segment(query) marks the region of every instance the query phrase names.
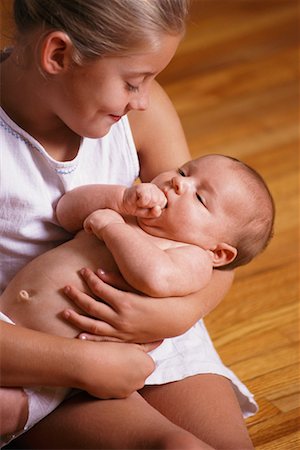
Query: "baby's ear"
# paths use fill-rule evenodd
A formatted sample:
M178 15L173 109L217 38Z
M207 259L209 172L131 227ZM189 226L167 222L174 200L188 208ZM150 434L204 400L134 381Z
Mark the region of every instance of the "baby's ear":
M212 249L213 255L213 267L220 267L228 264L234 260L236 258L237 254L237 249L234 247L228 244L224 243L219 243L213 251Z

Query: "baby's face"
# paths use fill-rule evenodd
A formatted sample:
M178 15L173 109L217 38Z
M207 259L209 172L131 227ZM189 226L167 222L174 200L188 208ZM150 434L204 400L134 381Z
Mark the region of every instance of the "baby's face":
M237 226L237 219L247 213L249 193L245 184L233 168L232 161L218 155L210 155L188 162L179 169L162 173L152 181L164 192L167 198L167 206L162 212L160 217L153 219L139 219L140 225L146 231L154 235L201 246L203 248L212 250L221 242L229 242Z

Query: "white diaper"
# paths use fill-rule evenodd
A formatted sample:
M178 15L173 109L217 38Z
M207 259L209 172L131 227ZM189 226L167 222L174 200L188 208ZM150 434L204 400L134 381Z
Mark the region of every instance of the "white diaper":
M38 387L34 388L23 388L28 398L28 406L29 412L27 421L24 429L13 435L5 436L0 437L0 447L4 446L21 434L28 430L50 413L65 399L70 389L66 388L46 387ZM0 319L11 324L14 324L6 315L0 312Z

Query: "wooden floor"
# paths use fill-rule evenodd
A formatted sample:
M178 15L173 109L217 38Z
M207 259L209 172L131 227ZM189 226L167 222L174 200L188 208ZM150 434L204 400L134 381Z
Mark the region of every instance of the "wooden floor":
M186 37L175 58L159 79L172 99L181 118L193 156L209 153L224 153L241 159L255 168L264 176L274 196L277 209L275 236L268 250L249 265L237 271L235 283L225 300L206 320L214 342L224 361L245 382L255 395L260 407L259 413L247 421L250 434L257 450L291 450L300 448L299 419L300 402L299 365L299 178L299 16L300 2L292 0L194 0L189 28ZM1 0L2 16L2 30L7 31L6 11L11 0ZM3 38L1 46L6 45L7 39Z

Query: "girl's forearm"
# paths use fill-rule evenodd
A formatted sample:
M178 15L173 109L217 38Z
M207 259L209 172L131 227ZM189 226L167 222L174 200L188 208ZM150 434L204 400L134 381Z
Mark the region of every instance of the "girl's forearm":
M1 322L0 326L1 336L1 386L57 386L82 389L97 397L104 399L111 398L122 398L126 397L143 386L146 379L154 369L154 364L147 352L155 347L151 345L140 346L135 344L126 344L110 342L90 342L77 339L64 338L50 335Z
M76 384L70 365L72 363L72 352L76 356L75 347L69 339L54 336L13 325L0 321L1 343L1 386L36 386L40 385L59 386L71 386Z
M199 320L206 316L210 312L221 302L231 287L234 275L233 271L220 271L214 270L212 278L208 285L200 291L190 294L184 297L173 297L162 299L153 300L145 298L144 306L145 310L144 319L141 318L144 333L146 328L148 332L148 339L161 339L165 337L169 337L176 336L185 332Z

